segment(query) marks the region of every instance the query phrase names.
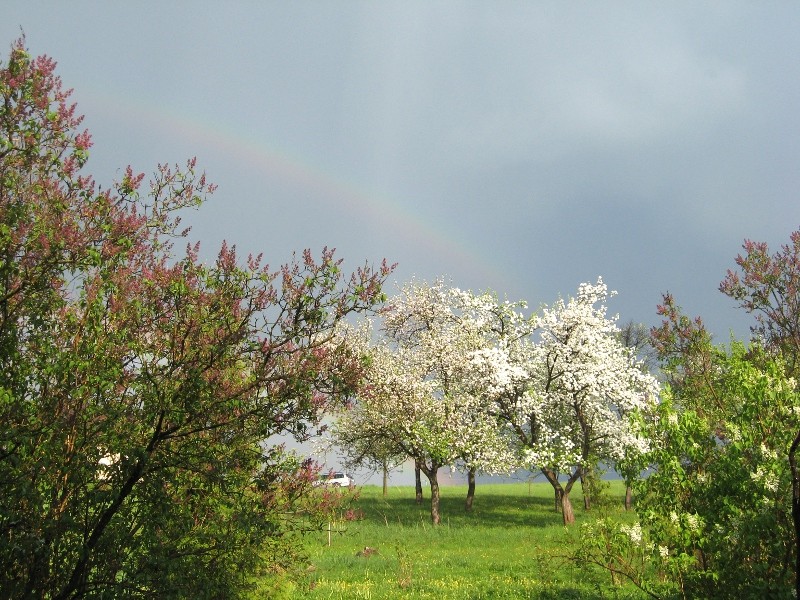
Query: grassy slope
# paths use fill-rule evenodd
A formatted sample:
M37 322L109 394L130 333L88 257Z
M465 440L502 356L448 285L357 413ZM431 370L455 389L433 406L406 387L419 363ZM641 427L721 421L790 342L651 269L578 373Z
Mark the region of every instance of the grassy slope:
M308 547L314 567L307 590L291 589L290 598L429 598L433 599L534 598L640 598L644 596L631 587L611 587L608 575L595 571L582 570L564 559L575 543L582 522L603 512L617 514L623 519L635 519L620 509L623 491L621 482L611 482L610 506L584 513L579 488L572 493L578 523L566 530L562 524L560 515L554 512L552 490L548 483L478 485L473 512L467 515L464 510L465 486L442 488L442 525L436 528L430 526L428 489L423 506L415 505L413 487L390 488L388 497L384 499L378 486L364 486L356 505L365 514L363 519L333 526L344 530L332 534L330 547L327 532L308 537ZM356 555L367 546L377 549L377 553L368 557Z

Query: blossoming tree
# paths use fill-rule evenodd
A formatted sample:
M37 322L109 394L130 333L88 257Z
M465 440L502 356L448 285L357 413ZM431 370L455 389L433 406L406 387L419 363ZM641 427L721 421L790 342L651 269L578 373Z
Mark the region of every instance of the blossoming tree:
M347 279L332 251L324 250L319 258L307 251L281 268L269 269L258 256L242 260L225 244L214 261L201 262L196 244L178 252L172 244L187 235L179 226L178 211L199 205L213 189L190 161L184 169L159 167L148 189L140 191L143 176L127 170L118 185L101 191L83 171L90 145L89 133L76 130L81 121L54 71L55 63L46 57L30 58L21 40L13 45L8 63L0 69L0 483L0 589L7 598L154 597L242 597L253 584L253 576L275 566L291 569L299 549L293 534L312 524L323 507L312 492L310 471L269 440L278 433L302 438L330 404L354 392L361 368L358 358L336 343L335 325L353 313L372 309L381 299L380 286L391 267L360 269Z
M658 389L656 379L641 370L632 351L619 341L615 321L606 316L606 301L609 295L606 285L599 278L596 284L581 284L576 297L558 301L550 307L545 306L535 320L536 332L532 337L521 335L502 336L495 348L473 354L472 362L484 388L493 391L494 411L507 430L513 433L522 464L541 471L553 487L566 524L575 521L569 494L575 483L596 460L613 461L622 458L626 450L645 450L648 442L636 434L626 414L655 401Z
M381 329L382 336L377 343L369 344L369 334L360 333L369 358L364 385L355 403L339 425L385 444L389 440L392 447L416 462L429 481L431 492L431 516L434 523L440 522L438 472L443 467L462 463L465 468L493 472L510 470L514 462L507 443L481 398L469 387L470 355L484 344L478 323L461 310L461 291L447 288L441 281L431 285L413 282L403 287L399 295L389 300L382 314Z

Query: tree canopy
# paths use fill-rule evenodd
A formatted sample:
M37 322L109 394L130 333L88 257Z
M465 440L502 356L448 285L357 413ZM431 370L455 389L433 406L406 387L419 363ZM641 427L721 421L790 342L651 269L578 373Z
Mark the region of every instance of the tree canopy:
M326 495L311 493L312 469L271 441L278 433L303 438L329 406L355 391L362 361L338 343L333 330L350 314L370 310L383 299L380 288L391 266L363 267L346 277L331 249L316 257L309 250L273 270L257 255L240 260L234 246L223 245L214 261L201 262L199 244L187 243L183 252L175 248L189 234L179 226L182 212L200 206L213 189L191 159L184 168L161 165L143 190L144 175L126 169L122 181L102 190L84 170L92 141L48 57L32 58L19 39L0 71L0 487L0 586L4 597L236 597L249 587L253 573L281 565L290 566L298 550L292 538L325 509Z

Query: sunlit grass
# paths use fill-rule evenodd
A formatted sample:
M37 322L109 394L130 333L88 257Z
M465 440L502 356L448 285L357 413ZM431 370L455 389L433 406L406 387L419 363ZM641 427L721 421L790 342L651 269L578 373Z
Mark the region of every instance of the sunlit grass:
M294 590L293 597L313 599L324 598L402 598L471 599L642 598L632 587L614 587L606 574L595 570L583 570L567 559L575 545L581 522L612 513L623 519L636 518L622 510L622 482L612 482L608 504L585 513L579 489L573 492L577 523L566 529L554 509L552 489L547 483L479 485L471 514L464 511L465 485L442 488L442 524L436 528L430 525L429 498L421 505L415 504L413 487L393 487L385 499L376 485L363 487L355 509L363 511L363 520L333 523L329 547L327 531L309 537L307 543L313 566L306 585ZM362 556L365 546L376 550L369 556Z

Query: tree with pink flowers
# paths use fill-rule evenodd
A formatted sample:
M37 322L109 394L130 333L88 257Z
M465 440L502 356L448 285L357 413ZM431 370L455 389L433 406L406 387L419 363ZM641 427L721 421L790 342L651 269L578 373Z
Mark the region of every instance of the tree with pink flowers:
M191 159L184 168L158 167L148 187L129 167L119 183L101 190L84 171L92 141L47 57L32 58L21 40L13 44L7 64L0 66L0 488L0 587L3 597L237 597L247 592L255 574L293 569L301 550L295 535L324 516L329 495L312 493L312 469L273 443L279 433L303 439L328 408L356 391L363 361L338 342L334 330L348 315L371 310L382 298L380 287L391 267L364 267L346 277L333 251L305 252L281 267L271 269L258 255L241 259L233 246L223 245L214 261L206 264L180 224L179 212L200 206L213 189Z

